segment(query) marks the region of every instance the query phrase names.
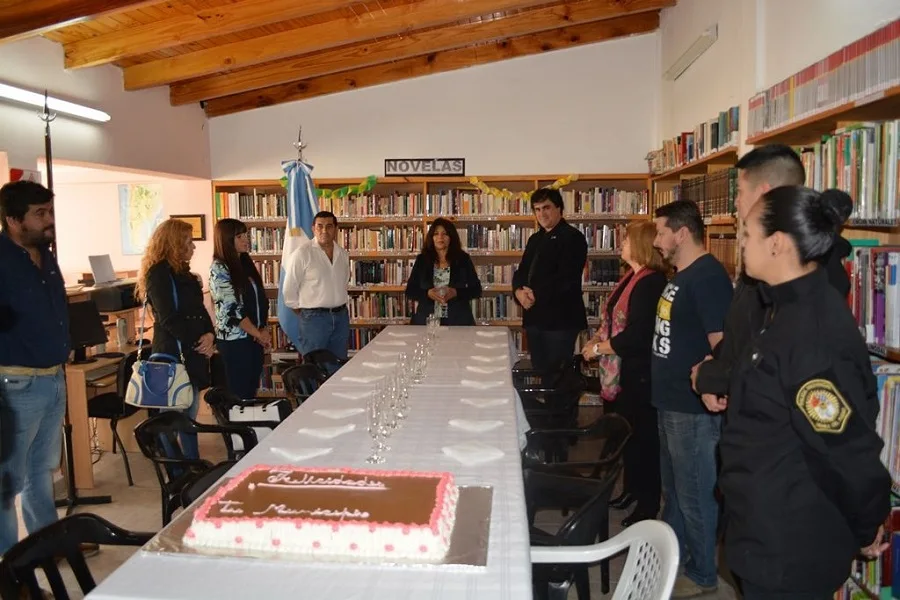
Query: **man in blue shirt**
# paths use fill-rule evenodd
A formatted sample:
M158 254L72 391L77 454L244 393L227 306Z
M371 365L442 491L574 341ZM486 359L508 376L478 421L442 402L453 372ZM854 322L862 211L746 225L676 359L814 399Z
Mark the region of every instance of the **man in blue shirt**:
M66 404L64 369L70 350L67 304L64 282L56 260L49 247L55 238L53 192L34 182L18 181L0 187L0 353L0 554L4 553L18 541L18 524L15 505L15 497L21 492L23 517L27 531L31 533L57 520L52 481L53 473L60 463L62 427Z
M704 247L704 224L696 204L688 201L676 201L656 209L657 236L654 244L677 272L660 297L652 346L651 367L652 404L658 411L661 460L661 479L664 502L663 520L673 528L679 540L685 573L676 580L672 598L687 598L715 592L718 584L716 561L718 506L714 494L717 474L716 451L721 429L720 416L709 413L692 387L691 370L721 340L725 317L731 301L733 288L726 270Z

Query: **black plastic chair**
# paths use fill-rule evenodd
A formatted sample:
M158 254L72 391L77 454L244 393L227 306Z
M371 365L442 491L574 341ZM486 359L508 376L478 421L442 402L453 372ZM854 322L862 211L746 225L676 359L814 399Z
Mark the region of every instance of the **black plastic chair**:
M119 363L116 381L116 391L97 395L88 400L88 418L103 419L109 421L113 439L112 453L116 454L117 448L121 451L129 487L134 485L128 457L123 443L117 430L118 422L132 416L138 412L139 408L125 403L124 399L134 366L138 359L138 351L132 351ZM142 350L143 358L147 360L151 351L149 347Z
M230 461L225 461L214 466L211 470L199 475L184 486L180 494L182 507L187 508L199 498L228 472L235 465Z
M181 507L181 493L184 488L217 466L204 459L190 459L185 457L179 441L180 433L214 433L222 435L226 442L232 434L240 436L244 447L248 451L257 445L257 436L251 428L247 427L199 424L178 411L165 411L144 421L135 427L135 435L142 452L153 464L161 489L162 522L164 527L170 522L175 510ZM233 465L237 459L233 453L229 453L227 463ZM173 455L169 453L163 439L172 450Z
M0 597L4 600L19 600L24 597L40 599L45 597L36 577L36 569L43 569L55 600L66 600L70 598L59 570L58 559L63 556L68 562L82 592L85 596L97 586L81 550L81 544L90 544L143 547L155 533L133 532L122 529L100 517L89 513L79 513L64 518L32 534L9 549L0 560Z
M217 387L208 388L204 399L210 407L218 424L225 426L234 425L253 428L258 439L262 439L278 426L292 411L291 403L286 399L266 398L242 399L229 390ZM225 438L226 447L230 456L234 456L238 459L247 453L239 436L232 435ZM272 407L273 417L278 416L269 420L253 420L244 416L243 412L255 409ZM241 419L235 419L239 414Z
M319 368L323 378L327 380L330 376L348 362L348 360L339 358L328 349L317 349L303 355L303 363L312 364Z
M320 368L316 365L307 363L308 364L301 364L293 365L282 371L281 375L287 395L294 402L295 407L300 405L314 393L324 382L327 378L322 373Z
M632 435L632 428L626 419L618 414L603 414L587 427L564 429L532 429L526 432L526 446L522 455L523 467L551 471L558 474L578 474L591 468L588 477L598 478L604 470L622 460L625 446ZM568 461L558 454L558 449L563 442L567 443L573 437L577 440L599 446L599 458L594 461Z

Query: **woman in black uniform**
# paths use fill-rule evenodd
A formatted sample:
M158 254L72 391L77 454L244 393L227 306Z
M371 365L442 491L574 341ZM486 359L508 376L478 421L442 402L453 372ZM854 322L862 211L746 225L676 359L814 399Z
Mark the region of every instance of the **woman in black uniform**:
M890 511L890 475L879 459L883 443L874 428L879 408L875 381L866 347L848 307L815 260L832 249L840 225L851 212L851 197L835 189L821 193L799 186L787 186L770 190L747 216L742 242L746 272L763 283L759 289L767 309L762 322L754 324L754 335L732 376L726 423L720 440L721 468L719 483L724 499L726 516L725 545L727 563L741 582L745 600L829 600L848 577L852 560L859 554L874 558L884 550L882 525Z

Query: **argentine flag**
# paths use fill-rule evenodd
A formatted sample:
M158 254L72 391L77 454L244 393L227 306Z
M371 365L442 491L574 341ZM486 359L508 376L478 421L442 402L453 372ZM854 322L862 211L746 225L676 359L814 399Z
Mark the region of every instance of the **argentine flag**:
M312 166L300 161L288 161L281 164L287 177L287 227L284 241L279 280L279 289L277 303L277 315L281 329L296 348L299 348L299 320L297 315L292 309L285 305L283 291L283 283L285 279L285 267L291 254L303 245L313 239L313 223L315 214L319 211L317 194L311 178Z

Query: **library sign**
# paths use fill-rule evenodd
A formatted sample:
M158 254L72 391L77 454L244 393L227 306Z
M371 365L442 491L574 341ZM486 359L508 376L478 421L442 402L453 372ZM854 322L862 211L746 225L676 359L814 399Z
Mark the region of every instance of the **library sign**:
M459 177L465 175L465 158L399 158L397 159L385 159L385 166L384 171L386 177L401 176Z

